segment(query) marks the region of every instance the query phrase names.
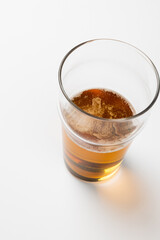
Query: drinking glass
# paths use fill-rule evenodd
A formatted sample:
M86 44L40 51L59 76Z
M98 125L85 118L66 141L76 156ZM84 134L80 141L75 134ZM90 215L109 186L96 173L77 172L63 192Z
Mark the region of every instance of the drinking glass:
M124 158L126 152L133 140L143 127L158 96L160 88L160 82L158 73L156 67L146 54L137 48L127 43L118 40L110 39L96 39L81 43L69 51L63 59L59 68L59 111L62 123L63 145L64 159L67 167L74 176L86 181L102 181L117 172ZM82 110L72 102L72 98L87 89L104 89L118 93L124 97L133 107L134 111L134 115L128 118L114 119L107 119L94 116Z

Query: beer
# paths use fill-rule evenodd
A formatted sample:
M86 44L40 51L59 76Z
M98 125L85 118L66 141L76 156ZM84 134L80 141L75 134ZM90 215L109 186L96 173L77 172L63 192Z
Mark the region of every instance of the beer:
M115 121L110 121L110 120L127 118L133 116L135 112L131 104L121 95L115 92L103 89L89 89L78 94L71 99L78 109L72 112L66 111L65 115L65 119L69 127L76 134L71 134L64 127L63 131L64 157L67 167L72 174L83 180L90 181L100 181L115 173L118 169L129 146L127 145L121 144L123 139L127 137L134 129L133 123L129 122L130 123ZM83 114L82 111L88 114L87 115Z

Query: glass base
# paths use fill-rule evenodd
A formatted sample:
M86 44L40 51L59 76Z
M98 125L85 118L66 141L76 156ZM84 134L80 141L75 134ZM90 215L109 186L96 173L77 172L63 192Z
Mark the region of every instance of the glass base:
M109 179L117 173L120 168L120 166L117 166L117 167L114 171L109 174L102 176L104 177L93 178L84 176L77 173L69 167L67 163L65 162L67 168L72 175L81 180L89 182L98 182L103 181Z

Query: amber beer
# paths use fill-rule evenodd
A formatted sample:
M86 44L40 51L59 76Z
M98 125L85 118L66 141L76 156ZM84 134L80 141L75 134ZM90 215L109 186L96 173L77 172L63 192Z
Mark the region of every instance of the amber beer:
M72 98L72 102L76 105L76 107L93 116L99 119L107 120L101 123L97 124L97 121L92 120L87 122L79 120L79 116L73 113L73 117L66 113L65 118L68 124L75 134L79 136L95 143L95 145L91 146L88 144L84 144L82 145L80 141L78 142L74 136L70 134L67 128L63 128L63 133L64 155L65 162L70 172L77 177L83 180L90 181L100 181L105 179L114 174L118 169L128 148L128 144L117 149L114 145L115 142L120 141L129 134L134 129L133 126L129 126L125 127L125 123L120 123L118 122L112 123L106 119L120 119L129 117L134 115L134 110L131 104L123 97L119 94L115 92L103 89L89 89L78 94ZM99 147L98 143L103 143L103 147ZM110 143L112 147L107 147ZM109 144L105 147L106 142Z

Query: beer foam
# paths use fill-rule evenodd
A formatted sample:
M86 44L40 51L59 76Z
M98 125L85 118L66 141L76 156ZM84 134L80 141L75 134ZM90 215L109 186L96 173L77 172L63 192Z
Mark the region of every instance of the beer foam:
M100 144L115 143L122 142L124 138L128 137L134 130L135 128L132 121L121 122L119 121L114 121L114 119L120 119L129 117L134 115L133 107L131 105L127 100L120 95L114 92L101 89L90 89L83 92L77 95L72 99L73 103L77 105L77 107L93 116L98 117L102 119L97 119L82 113L78 109L74 109L72 106L68 109L65 109L64 112L65 119L72 130L79 134L82 137L93 142ZM105 121L105 119L113 119L113 121Z

